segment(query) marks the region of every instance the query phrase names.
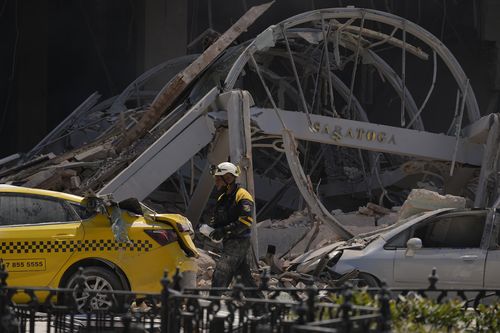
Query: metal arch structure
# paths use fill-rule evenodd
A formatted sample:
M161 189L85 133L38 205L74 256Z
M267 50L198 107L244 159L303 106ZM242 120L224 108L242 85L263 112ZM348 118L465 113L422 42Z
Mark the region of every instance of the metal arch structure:
M480 118L478 106L474 93L465 74L453 55L435 36L419 26L409 21L391 14L369 9L345 8L333 8L313 11L297 15L267 29L248 45L231 67L225 80L224 89L228 90L234 88L246 65L258 66L254 58L257 54L279 53L278 43L285 41L291 61L300 95L304 99L304 95L301 90L301 83L296 72L294 62L301 62L301 54L291 52L288 39L293 37L305 39L312 44L324 41L330 42L328 32L325 36L324 30L331 31L331 27L325 28L325 21L329 21L328 25L333 25L336 33L343 29L359 35L348 38L341 34L334 35L337 44L332 57L337 58L339 45L356 53L355 64L358 56L363 59L363 63L370 63L376 68L380 75L384 76L399 96L402 102L401 118L404 119L405 110L410 118L408 127L424 131L424 126L421 116L422 112L434 88L437 64L436 55L438 55L454 78L462 97L462 106L459 114L457 104L450 128L455 126L456 143L452 160L452 174L456 158L456 152L459 140L463 111L466 106L469 123L472 124ZM406 52L411 53L421 59L428 60L429 55L420 49L406 42L407 34L426 44L432 51L434 63L434 71L433 80L427 95L419 109L412 95L405 83L405 74ZM386 42L401 49L403 65L401 76L382 58L375 53L372 47ZM367 29L363 30L365 19L389 25L394 28L389 35ZM361 39L365 36L381 40L365 47L360 47ZM328 78L336 83L335 90L339 93L342 85L332 69ZM354 67L349 94L349 106L354 98L352 81L354 81L356 67ZM304 28L300 25L308 24L316 20L316 28ZM394 35L397 30L401 30L403 41L396 39ZM307 103L303 101L301 109L308 113ZM360 26L353 25L356 20L361 21ZM268 91L268 99L272 97ZM371 158L375 163L379 160ZM340 24L341 19L347 20ZM406 121L402 120L403 127ZM378 169L378 165L373 166Z
M365 53L363 61L366 63L372 63L377 69L386 79L398 94L400 97L404 93L406 98L404 99L406 107L412 117L415 121L411 124L414 129L420 130L424 130L424 126L421 117L417 116L419 114L419 110L409 90L405 88L400 77L397 74L385 61L371 50L367 49L362 51ZM367 114L355 95L350 94L350 89L334 72L330 73L333 88L343 99L347 103L350 99L353 110L359 120L369 122ZM299 99L299 95L297 89L287 82L279 79L278 75L268 68L262 67L259 69L255 69L254 66L250 66L251 70L260 70L262 76L270 76L276 81L286 86L286 91L292 99ZM370 170L374 168L379 169L378 159L375 154L370 154L369 166ZM295 61L303 65L312 61L300 55L294 55ZM305 32L296 32L302 37L306 34L311 34L310 30ZM275 51L272 55L284 56L284 54ZM324 72L320 73L322 77L326 76ZM347 47L352 50L352 46ZM300 103L297 100L297 105ZM310 107L309 103L306 104Z
M333 8L312 11L297 15L283 21L277 25L271 26L261 33L255 39L242 53L234 63L229 71L224 84L224 90L230 90L234 88L237 80L244 67L250 60L254 53L274 47L278 41L282 39L282 32L306 23L313 21L318 21L345 19L360 19L383 23L394 27L412 35L426 44L441 58L455 79L467 106L467 113L470 123L479 120L480 116L479 107L472 88L468 83L468 79L458 62L451 52L447 49L445 45L429 32L416 24L412 22L392 14L370 9L352 8Z
M420 49L394 37L395 31L399 29L426 43L435 55L439 55L455 78L463 97L463 106L467 108L467 114L471 124L479 118L479 112L472 88L468 84L464 73L451 53L431 34L412 23L396 16L378 11L352 8L338 8L313 11L296 16L266 30L250 43L238 56L230 50L215 63L217 80L227 70L223 91L238 95L238 88L245 89L245 84L240 79L247 63L254 74L264 74L261 83L267 93L268 101L275 106L270 109L262 105L249 108L253 123L259 124L264 135L276 138L286 126L287 122L294 128L294 135L288 136L287 143L294 137L309 141L351 147L357 149L441 160L456 161L480 166L484 142L468 142L467 138L455 137L423 132L423 123L420 117L426 100L419 109L405 82L404 72L400 75L369 45L360 50L361 37L366 36L379 38L379 44L386 42L422 59L429 59L428 55ZM325 73L319 61L291 53L287 38L299 38L313 44L323 41L326 20L338 30L344 29L349 32L325 39L353 53L345 62L358 63L353 54L358 54L362 61L375 67L402 100L402 104L408 115L413 118L409 125L412 129L370 124L365 110L349 86L335 73L336 67ZM319 69L318 76L331 80L331 86L339 96L357 112L361 121L316 115L312 117L306 111L311 105L310 101L304 101L300 84L295 87L271 68L258 65L255 61L256 57L276 56L277 52L282 59L287 53L292 59L292 67L301 62L305 68L309 63ZM134 179L134 174L142 173L144 177L156 177L152 184L159 184L171 175L163 172L143 174L140 169L147 164L148 171L165 169L162 157L151 155L153 151L162 151L172 141L160 139L125 170L102 189L100 193L114 193L119 200L123 193L139 193L142 198L155 188L145 188L140 178ZM224 114L233 112L240 113L242 107L233 99L232 106L225 103L218 97L214 99L214 91L202 98L196 107L188 111L184 117L204 118L202 122L195 122L200 126L206 122L209 134L192 142L193 149L177 152L178 160L177 167L187 161L203 146L207 145L215 138L219 128L228 126L229 116ZM332 140L332 133L322 125L331 123L327 126L368 127L373 139L375 133L397 132L403 142L387 150L374 140L363 142L359 140ZM265 80L281 84L300 109L301 103L306 112L280 110L275 104ZM392 25L393 29L390 35L375 32L352 25L355 20L369 20ZM181 122L173 125L162 137L167 138L188 131L196 136L190 127L190 123ZM205 179L205 185L198 187L192 197L204 203L211 187L210 179ZM423 146L415 147L412 142L424 139L428 142L443 141L442 147L430 147L428 152ZM298 187L303 187L304 179L298 179L297 175L305 174L299 163L294 163L292 172ZM204 77L191 89L200 93L207 89L199 86L215 80L211 77ZM321 22L320 28L306 29L298 26L312 21ZM336 58L338 50L327 52L326 62ZM314 118L319 125L308 129L307 122ZM230 145L242 139L228 138L230 150L238 150ZM308 189L304 193L311 196L305 201L316 200L313 193ZM245 131L240 128L232 131L234 136ZM126 190L129 184L135 184L133 192ZM287 44L287 51L283 50L283 42ZM455 142L459 143L451 156ZM288 120L283 123L280 114ZM242 48L234 48L235 52L240 52ZM294 67L294 74L296 81L298 76ZM288 150L288 156L296 156ZM205 105L205 110L200 109L200 105ZM171 154L176 150L167 149ZM276 46L281 43L282 50ZM195 216L202 214L190 212ZM428 95L432 92L433 82Z
M405 98L405 106L409 113L414 117L418 114L418 108L411 93L407 88L403 86L401 78L388 63L371 50L369 49L361 49L361 57L366 64L371 64L387 79L389 83L398 94L400 97L404 92ZM346 101L348 100L350 91L349 87L336 75L334 71L331 71L332 84L336 91L343 96ZM357 109L362 121L369 121L365 111L363 109L356 96L351 96L353 105ZM420 117L416 117L414 129L424 130L424 126ZM342 40L338 43L351 51L355 51L355 46L348 42L343 42ZM302 32L298 35L304 38L304 34L313 35L316 42L322 41L318 38L319 33L308 32ZM304 59L299 55L294 55L294 59L298 62L305 62L309 59ZM326 76L325 72L320 75ZM295 31L291 31L292 36Z

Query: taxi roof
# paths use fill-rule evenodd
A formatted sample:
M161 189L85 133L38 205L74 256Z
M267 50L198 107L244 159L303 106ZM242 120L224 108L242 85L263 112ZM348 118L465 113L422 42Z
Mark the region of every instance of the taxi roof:
M83 197L62 192L32 188L2 184L0 184L0 193L15 193L30 194L47 196L61 199L71 201L76 203L80 203L83 199Z

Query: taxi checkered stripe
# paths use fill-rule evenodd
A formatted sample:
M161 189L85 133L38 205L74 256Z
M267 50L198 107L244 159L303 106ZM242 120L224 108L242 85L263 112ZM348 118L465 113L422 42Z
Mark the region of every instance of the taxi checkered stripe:
M98 240L73 240L35 241L1 242L0 245L0 253L4 254L15 253L34 253L83 252L106 251L128 250L129 251L148 252L153 246L151 242L147 240L139 240L127 242L116 242L111 239L100 239Z

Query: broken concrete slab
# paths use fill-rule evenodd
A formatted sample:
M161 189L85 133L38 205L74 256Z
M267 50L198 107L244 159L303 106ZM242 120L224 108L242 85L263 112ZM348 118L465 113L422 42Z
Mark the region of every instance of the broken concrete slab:
M44 170L36 173L30 176L24 184L23 186L30 187L36 187L53 177L53 176L57 174L57 172L54 168L49 170Z
M70 188L74 189L78 189L81 185L81 181L80 177L76 176L74 176L70 178Z
M58 164L46 166L44 169L48 169L55 168L55 169L62 168L82 168L89 169L87 168L93 169L98 168L101 163L101 161L74 161L64 160Z
M74 156L75 160L80 162L84 161L93 161L103 159L107 157L115 154L114 150L110 144L106 144L104 145L100 145L89 149Z
M17 174L25 170L42 163L55 158L57 156L56 155L52 153L47 153L49 154L42 155L28 161L19 165L14 166L10 168L0 171L0 177L8 176Z
M421 212L435 210L441 208L466 208L466 199L462 197L451 195L440 195L439 193L423 189L413 189L408 196L407 200L404 203L399 212L399 219L401 220Z
M383 215L388 214L392 211L389 209L371 202L368 202L366 207L371 210L375 212L376 214Z

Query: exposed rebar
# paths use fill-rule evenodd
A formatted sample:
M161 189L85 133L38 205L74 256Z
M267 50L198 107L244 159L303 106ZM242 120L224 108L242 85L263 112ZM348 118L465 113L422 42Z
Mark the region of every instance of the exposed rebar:
M281 26L281 30L283 37L285 41L286 47L292 67L292 69L296 82L299 93L307 119L310 130L314 131L312 124L309 111L307 105L301 84L299 78L296 67L291 50L287 36L283 26Z
M360 29L358 35L358 39L355 54L354 62L354 66L351 78L350 90L349 95L347 110L350 114L351 109L353 93L354 86L357 68L357 66L361 44L361 38L363 27L364 27L365 15L364 11L362 11Z

